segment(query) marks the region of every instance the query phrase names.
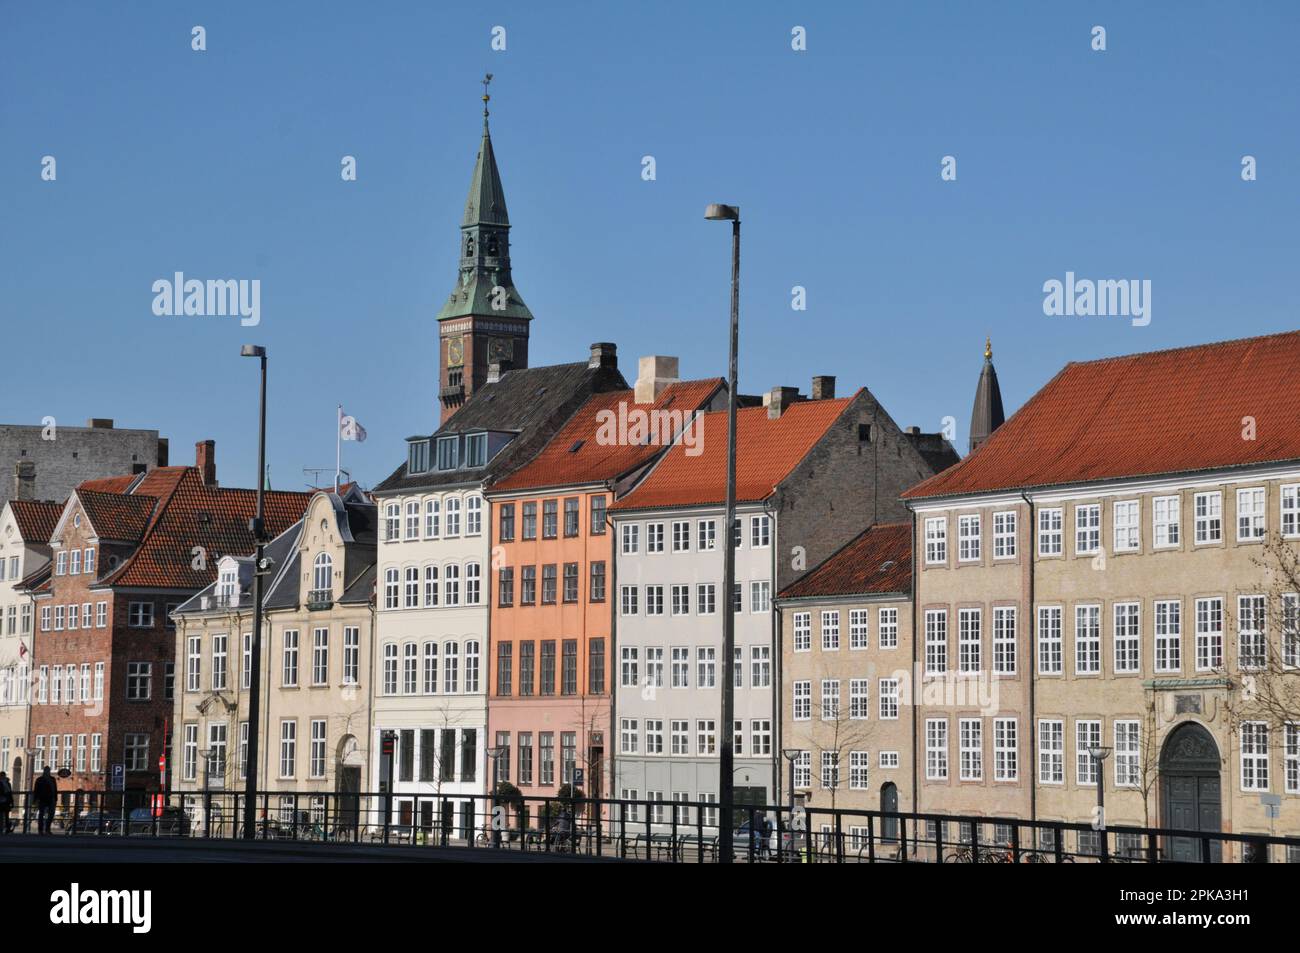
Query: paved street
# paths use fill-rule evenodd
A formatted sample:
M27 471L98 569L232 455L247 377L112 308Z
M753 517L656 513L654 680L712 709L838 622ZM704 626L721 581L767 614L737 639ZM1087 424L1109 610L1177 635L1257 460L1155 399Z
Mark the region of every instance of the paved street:
M43 863L77 864L92 863L445 863L538 862L583 863L617 862L617 858L594 858L488 849L391 846L264 841L250 842L207 840L135 839L72 837L56 835L44 838L33 835L12 835L0 840L0 864Z

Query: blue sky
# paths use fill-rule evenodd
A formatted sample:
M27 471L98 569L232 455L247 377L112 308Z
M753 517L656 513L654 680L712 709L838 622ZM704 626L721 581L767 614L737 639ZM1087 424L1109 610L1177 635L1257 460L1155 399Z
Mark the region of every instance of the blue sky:
M1099 3L717 4L491 3L81 3L0 7L0 314L5 367L0 419L11 423L108 417L170 437L173 462L190 462L195 439L216 438L221 482L248 486L255 475L255 364L237 356L246 339L268 346L272 372L268 457L274 486L302 487L304 467L333 467L335 405L341 401L370 431L366 444L345 446L345 462L366 485L379 482L404 456L404 436L433 429L436 418L435 314L453 282L459 221L480 132L480 76L493 71L493 137L511 212L515 282L533 312L532 364L582 360L592 340L614 340L630 377L638 354L678 354L687 377L725 374L729 244L726 228L701 219L710 200L743 207L741 390L752 393L833 373L842 392L867 384L900 423L934 430L951 414L963 450L985 334L991 334L1008 411L1020 405L1065 362L1297 328L1300 162L1296 57L1300 11L1294 4ZM243 329L235 317L155 317L151 284L179 270L191 277L261 279L261 326ZM1071 271L1082 277L1150 279L1153 320L1044 316L1042 283ZM357 157L358 181L340 180L341 156ZM1241 181L1241 156L1257 157L1258 181ZM942 156L957 157L957 181L940 181ZM207 28L207 51L190 50L193 25ZM807 52L790 50L793 26L807 28ZM1091 28L1107 28L1107 51L1091 50ZM56 157L57 181L40 180L44 155ZM807 311L790 309L794 285L807 288ZM641 179L641 156L656 157L656 181ZM491 51L491 29L506 27L506 51Z

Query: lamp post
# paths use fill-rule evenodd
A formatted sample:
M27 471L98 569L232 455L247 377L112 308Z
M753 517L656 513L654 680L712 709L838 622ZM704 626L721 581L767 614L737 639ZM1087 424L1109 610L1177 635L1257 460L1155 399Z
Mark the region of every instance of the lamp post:
M1097 812L1093 827L1098 830L1100 837L1100 856L1102 862L1108 862L1109 857L1104 808L1104 783L1103 764L1111 752L1111 748L1107 746L1096 745L1088 747L1088 752L1092 760L1094 773L1096 777L1097 797Z
M706 209L705 218L711 221L730 221L732 225L732 265L728 379L727 471L724 522L725 539L723 592L726 608L723 618L723 637L722 654L725 676L722 681L720 765L719 770L719 802L726 814L725 822L720 825L719 857L722 863L733 863L734 741L734 637L735 611L733 592L735 572L734 537L736 478L737 369L740 231L739 207L711 203Z
M264 523L264 481L265 463L267 352L263 346L245 344L241 347L240 356L258 358L260 363L258 462L256 496L256 514L249 523L255 542L255 552L253 586L254 620L251 650L248 713L249 729L243 827L244 839L256 839L256 803L260 715L260 688L263 598L265 528Z
M798 847L798 840L794 829L796 804L795 797L795 780L796 764L801 753L799 749L785 748L780 751L789 764L788 772L790 825L787 834L792 853ZM777 849L782 852L785 848L785 844L780 844Z
M491 759L492 765L492 795L489 804L489 822L492 832L493 847L500 847L501 841L500 831L497 827L495 821L495 811L497 803L499 780L499 772L500 758L506 749L501 746L487 748L486 753Z

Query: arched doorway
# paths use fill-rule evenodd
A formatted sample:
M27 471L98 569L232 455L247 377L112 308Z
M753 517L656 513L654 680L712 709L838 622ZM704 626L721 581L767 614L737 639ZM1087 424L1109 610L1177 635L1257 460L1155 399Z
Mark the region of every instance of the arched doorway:
M1220 755L1214 739L1204 727L1194 722L1185 722L1170 733L1163 746L1160 758L1160 777L1162 826L1175 829L1217 832L1221 830L1221 804ZM1165 848L1168 860L1187 862L1202 861L1202 843L1198 838L1166 838ZM1220 860L1221 843L1213 840L1210 847L1212 861Z
M898 812L898 793L896 785L892 782L887 782L881 787L880 796L880 811L885 812ZM898 836L898 817L883 817L881 827L881 838L886 841L896 841Z
M12 770L10 775L11 785L15 793L20 792L24 790L23 767L23 761L21 756L14 758Z

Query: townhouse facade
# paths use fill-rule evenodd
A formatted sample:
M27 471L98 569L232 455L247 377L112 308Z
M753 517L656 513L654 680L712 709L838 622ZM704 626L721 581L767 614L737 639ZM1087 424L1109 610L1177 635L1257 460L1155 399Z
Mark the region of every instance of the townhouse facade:
M721 405L725 399L722 380L681 381L676 357L642 357L635 387L594 395L529 463L497 483L489 493L499 560L491 620L493 653L490 684L489 723L497 779L509 782L527 796L555 796L582 771L581 791L589 797L606 797L618 790L613 776L612 697L615 660L611 654L611 617L615 595L613 535L608 521L609 505L689 426L696 413Z
M1081 822L1093 820L1101 783L1106 823L1265 834L1300 827L1300 728L1289 680L1297 662L1295 556L1300 538L1300 439L1286 416L1300 334L1292 333L1069 365L963 463L905 494L915 515L917 651L925 672L993 686L985 698L921 702L918 734L925 765L917 796L919 809ZM1200 841L1187 837L1162 846L1170 859L1199 860ZM1097 838L1086 834L1067 850L1097 851ZM1118 850L1138 848L1120 834Z
M493 550L493 510L485 491L494 481L530 460L592 394L626 386L612 345L598 345L586 362L514 370L495 364L483 382L435 434L409 438L406 462L374 490L381 518L376 639L373 648L376 679L372 736L393 736L392 822L431 830L435 824L459 837L470 836L476 825L472 795L486 794L490 780L488 716L491 574L500 554ZM389 782L374 763L370 780L376 791Z
M806 808L894 811L913 811L912 672L911 525L907 523L876 523L797 582L783 589L777 600L781 628L780 689L783 748L780 766L787 773L786 790L801 797ZM843 829L850 850L865 848L867 833L864 822ZM887 818L875 834L887 842L898 837L898 823ZM823 820L817 828L824 835L831 826Z
M171 613L213 579L220 554L253 548L248 523L254 511L255 491L218 487L213 443L205 440L197 445L195 467L161 467L138 475L83 482L70 495L52 535L53 572L30 590L35 600L41 657L37 667L30 721L33 771L46 765L71 772L61 795L66 803L72 790L88 791L91 804L104 790L161 791L167 769L174 702L175 663ZM267 526L276 534L299 518L308 496L298 493L266 493Z
M5 771L15 791L22 791L32 779L28 771L31 758L27 748L33 662L35 658L35 604L24 581L40 578L50 565L51 555L49 540L62 509L62 504L12 498L0 508L0 770Z
M617 792L628 797L709 802L718 792L717 739L721 678L731 677L736 688L733 736L737 803L776 804L789 785L780 754L793 724L781 722L777 692L783 682L782 647L789 635L779 628L773 597L844 546L862 527L903 515L898 493L957 460L955 452L941 436L898 427L866 388L847 398L834 398L834 378L815 377L810 400L791 387L776 388L764 397L764 406L744 407L737 412L737 521L732 528L736 557L736 583L731 594L722 593L726 434L726 413L703 414L698 454L682 440L639 483L610 507L618 542L615 574L619 597L615 615ZM719 657L724 597L736 602L735 656L729 673ZM670 823L665 810L651 823Z

